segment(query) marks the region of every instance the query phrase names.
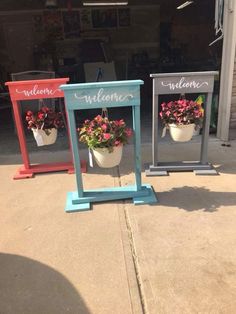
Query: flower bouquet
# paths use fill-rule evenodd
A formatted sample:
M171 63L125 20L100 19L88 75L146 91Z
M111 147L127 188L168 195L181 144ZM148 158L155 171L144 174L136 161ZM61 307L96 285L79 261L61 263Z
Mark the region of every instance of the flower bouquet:
M55 143L57 136L57 129L65 127L64 126L63 117L61 112L56 112L52 109L47 108L49 107L43 106L38 112L34 113L32 111L28 111L25 118L27 123L28 129L31 129L33 132L33 134L37 144L37 146L41 146L48 145Z
M200 104L191 100L182 99L182 100L173 101L166 103L165 102L161 104L161 108L160 117L165 128L169 128L171 137L175 141L185 142L191 140L194 130L197 126L201 125L203 119L204 111Z
M120 163L122 155L123 146L128 142L128 139L133 133L131 129L126 127L124 120L110 120L106 117L101 117L103 116L99 115L92 120L85 120L81 128L78 129L79 133L79 141L86 144L92 151L95 159L98 165L103 168L110 168L116 166Z

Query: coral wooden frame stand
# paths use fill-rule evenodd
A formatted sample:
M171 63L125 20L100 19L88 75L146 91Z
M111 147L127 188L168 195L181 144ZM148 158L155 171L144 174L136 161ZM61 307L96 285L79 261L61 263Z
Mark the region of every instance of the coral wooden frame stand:
M22 119L19 108L19 101L36 99L57 98L63 98L64 96L63 92L60 90L59 86L62 84L66 84L69 80L69 78L59 78L57 79L53 79L31 80L23 81L5 82L9 89L10 97L12 102L15 121L20 147L23 162L23 166L20 167L16 173L13 178L16 179L32 178L35 173L41 173L68 170L68 173L74 173L74 169L73 162L62 162L43 164L30 164L29 155L28 153ZM84 161L82 164L82 171L86 171L86 164Z
M158 202L154 192L150 185L142 185L141 180L141 151L140 128L140 86L144 82L140 80L132 80L130 81L118 81L94 83L72 84L64 85L60 87L65 93L66 108L68 117L69 126L71 137L77 185L77 191L68 193L65 211L70 212L87 210L91 208L89 203L132 198L135 205L138 204L150 204ZM116 107L124 107L126 106L132 106L134 138L134 153L135 175L136 182L134 186L115 187L84 191L81 172L79 151L77 130L76 130L74 110Z
M214 76L220 74L216 71L207 71L205 72L195 72L173 73L152 74L149 76L153 78L153 92L152 135L152 163L146 171L146 176L161 176L168 175L168 172L173 171L193 171L197 175L216 175L218 174L212 165L207 162L207 156L210 124L211 108L212 96L214 85ZM203 93L207 95L206 105L204 103L204 117L202 137L200 159L199 161L190 161L158 162L158 121L159 117L158 106L158 99L159 95L182 94L195 94Z

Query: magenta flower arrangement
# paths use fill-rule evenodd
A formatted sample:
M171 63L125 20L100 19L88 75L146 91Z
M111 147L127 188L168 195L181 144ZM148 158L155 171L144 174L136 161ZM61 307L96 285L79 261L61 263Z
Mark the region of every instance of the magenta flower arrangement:
M28 111L25 118L27 122L28 129L39 129L43 130L47 132L48 129L57 128L55 129L63 128L64 126L63 117L61 112L56 112L52 109L47 108L49 107L43 106L38 112L34 113L32 111Z
M164 125L174 124L179 125L184 125L193 124L197 125L201 124L204 115L204 111L201 105L196 102L189 100L184 99L182 100L173 101L166 103L162 103L161 105L160 118L161 118Z
M89 148L93 149L100 148L107 148L111 152L113 151L114 147L118 147L127 144L128 140L132 135L133 133L131 129L127 127L123 119L119 120L110 120L106 117L101 117L103 116L99 115L92 120L85 120L81 128L78 129L80 142L87 144Z

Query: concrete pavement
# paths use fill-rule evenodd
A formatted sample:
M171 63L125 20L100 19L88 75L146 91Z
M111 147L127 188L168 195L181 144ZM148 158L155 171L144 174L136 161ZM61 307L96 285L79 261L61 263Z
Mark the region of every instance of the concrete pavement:
M209 143L209 160L213 162L219 170L220 176L196 176L192 173L172 173L167 177L143 177L143 183L152 183L160 202L154 206L133 206L131 201L95 204L92 211L69 214L64 212L66 192L75 190L75 177L66 173L38 175L33 179L13 181L12 177L17 167L21 162L20 157L8 155L0 157L0 206L1 210L0 247L0 314L39 314L43 313L116 314L178 314L193 313L232 314L236 312L236 178L236 142L232 142L232 148L222 147L220 142L216 140ZM120 178L116 169L104 171L94 168L84 175L85 188L122 185L133 183L132 145L125 147L125 154L119 170ZM194 160L199 158L199 143L194 142L187 145L163 143L160 148L161 158L182 160L187 158ZM32 154L33 161L67 160L68 156L66 152L48 153L44 152L40 154ZM143 163L150 161L151 144L143 144Z
M236 314L236 160L236 142L232 142L232 148L222 147L220 142L210 142L209 149L209 160L215 164L219 171L220 176L195 176L192 172L186 173L172 173L167 177L143 177L143 182L151 183L155 189L160 204L154 206L141 206L135 207L130 203L126 201L125 208L131 230L142 294L146 312L150 314L193 314L197 313L212 314ZM165 144L160 147L160 154L166 161L185 160L187 155L190 160L196 160L200 145L196 143L188 144ZM121 169L121 178L122 184L129 184L133 176L128 172L132 164L123 163ZM143 161L150 162L150 145L143 145Z
M89 314L93 313L100 314L141 314L141 308L135 274L127 236L122 204L110 203L95 205L92 211L68 214L64 212L67 191L75 191L75 176L62 173L41 174L32 179L12 181L12 177L20 160L19 156L5 156L0 159L0 174L1 186L0 191L1 207L0 250L0 314L7 314ZM118 185L118 179L115 170L111 169L105 177L103 172L88 173L83 176L87 188ZM55 159L59 155L54 153L42 154L33 155L33 159L43 162ZM67 154L59 154L62 160L68 158Z

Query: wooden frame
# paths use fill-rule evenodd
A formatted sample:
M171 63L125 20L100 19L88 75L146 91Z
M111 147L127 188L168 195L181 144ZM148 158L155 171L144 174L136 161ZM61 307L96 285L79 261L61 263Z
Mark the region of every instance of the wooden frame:
M16 179L32 178L35 173L41 173L57 171L62 171L67 170L69 174L74 172L73 162L64 162L45 164L40 164L34 165L30 164L29 155L27 149L25 135L23 126L22 119L19 108L19 101L26 100L34 99L57 98L61 98L64 96L59 86L68 82L70 78L60 78L58 79L32 80L26 81L21 81L7 82L4 84L8 86L13 107L14 116L17 130L21 153L23 161L23 165L17 172L13 178ZM86 172L86 164L82 161L82 170Z
M209 134L211 110L211 106L214 83L214 76L218 75L218 72L214 71L208 71L204 72L194 72L172 73L153 74L149 75L153 78L153 111L152 116L153 120L152 125L152 163L146 171L147 176L167 175L169 171L193 171L197 174L217 174L216 170L213 167L207 160L207 154ZM158 120L159 116L158 103L158 99L159 95L181 94L182 93L186 94L197 93L207 93L207 99L204 110L204 117L200 161L192 162L158 162Z
M69 127L71 136L73 154L75 166L77 186L77 191L68 193L65 211L69 212L80 211L90 209L90 203L113 200L132 198L135 205L140 204L150 204L158 202L151 185L142 185L141 180L141 151L140 128L140 86L144 82L140 80L124 81L106 82L94 83L72 84L63 85L60 87L65 93L66 108L68 116ZM74 111L79 110L102 108L106 107L108 108L121 107L131 106L133 115L134 145L134 149L135 155L134 159L135 167L135 185L122 187L114 187L102 189L84 191L81 173L80 159L78 141L78 137L76 128Z

